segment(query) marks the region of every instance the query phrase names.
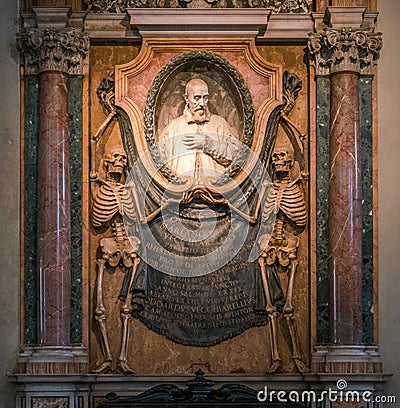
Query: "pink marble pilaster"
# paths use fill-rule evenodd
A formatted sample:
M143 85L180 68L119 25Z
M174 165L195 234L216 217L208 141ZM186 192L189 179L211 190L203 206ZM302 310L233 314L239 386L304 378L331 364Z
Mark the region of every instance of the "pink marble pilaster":
M332 6L329 10L329 26L310 34L308 44L309 51L314 61L315 73L319 76L330 76L331 84L330 137L329 210L329 261L330 283L330 339L331 347L328 353L338 364L335 369L326 364L327 372L343 369L341 355L355 356L357 361L369 357L362 350L362 215L360 145L359 80L360 74L372 75L382 46L381 34L373 32L373 27L362 27L364 23L364 8L353 8L349 16L350 10ZM366 355L361 358L360 351Z
M39 317L38 338L41 345L53 346L58 345L68 345L70 341L70 293L71 289L70 274L70 201L69 147L67 74L59 71L45 71L40 74L40 126L38 158L38 245L37 251L38 259L39 289Z
M338 345L356 345L362 343L362 243L360 165L359 102L359 74L354 72L341 72L331 76L331 117L330 150L329 209L329 238L330 252L329 256L330 270L330 343Z
M62 367L69 372L75 368L62 366L66 361L74 363L76 358L70 353L70 312L71 290L70 272L71 252L70 223L70 167L68 101L68 75L83 75L84 58L88 52L90 43L88 35L72 28L66 28L68 9L49 9L37 8L35 12L38 28L31 28L18 33L17 38L18 46L24 57L24 75L39 75L40 121L38 148L37 254L38 264L38 342L41 347L37 350L41 356L39 360L29 355L24 360L25 365L33 364L33 371L46 372L58 371Z

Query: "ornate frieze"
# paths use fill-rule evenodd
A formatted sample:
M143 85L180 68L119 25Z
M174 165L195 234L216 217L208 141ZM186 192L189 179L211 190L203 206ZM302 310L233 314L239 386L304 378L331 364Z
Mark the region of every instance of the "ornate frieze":
M328 28L322 33L312 33L309 38L308 45L309 50L315 61L316 75L328 75L339 72L354 72L367 75L372 73L376 61L379 57L379 52L382 47L382 42L381 33L374 33L368 30L345 28L338 30Z
M67 408L69 404L69 400L66 396L66 398L57 398L39 397L37 398L33 398L33 403L32 407L35 408Z
M83 73L83 61L89 49L89 35L79 32L73 29L58 30L53 28L47 29L41 29L33 28L28 31L18 34L17 40L19 49L25 58L25 67L27 75L34 74L46 71L59 71L67 73L71 75L79 75Z
M312 0L85 0L88 10L97 13L124 13L127 8L268 8L272 9L274 13L311 13Z

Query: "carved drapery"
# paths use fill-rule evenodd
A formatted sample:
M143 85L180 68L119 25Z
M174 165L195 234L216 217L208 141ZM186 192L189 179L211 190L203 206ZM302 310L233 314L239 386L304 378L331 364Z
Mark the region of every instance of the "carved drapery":
M19 48L25 59L25 75L40 73L46 71L57 71L73 75L81 75L83 72L83 61L89 49L89 37L86 33L81 33L73 29L58 30L53 28L43 29L34 28L19 34L17 39Z
M355 30L343 28L342 30L327 29L322 33L312 33L308 44L309 50L315 60L316 75L328 75L344 71L360 73L365 75L372 74L373 69L379 56L379 52L382 47L382 39L380 33L375 33L364 30Z
M88 10L97 13L121 13L125 12L127 8L141 8L145 7L152 8L268 8L272 9L274 13L307 13L311 12L312 4L312 0L202 0L198 1L188 0L84 0Z

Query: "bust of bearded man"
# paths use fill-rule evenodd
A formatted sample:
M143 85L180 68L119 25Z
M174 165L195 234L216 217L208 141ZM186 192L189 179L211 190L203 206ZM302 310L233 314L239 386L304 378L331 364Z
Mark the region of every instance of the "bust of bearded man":
M225 168L231 164L241 145L236 131L221 116L211 113L208 108L209 91L207 83L198 77L187 82L184 96L186 104L182 115L172 120L161 133L159 137L160 146L166 164L179 176L188 176L193 177L196 166L201 170L202 177L217 177L223 173Z

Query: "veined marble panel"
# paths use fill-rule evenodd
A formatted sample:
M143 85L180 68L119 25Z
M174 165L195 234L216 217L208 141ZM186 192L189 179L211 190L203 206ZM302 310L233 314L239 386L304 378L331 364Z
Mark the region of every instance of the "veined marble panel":
M330 79L327 77L317 77L317 112L316 116L317 130L317 214L317 342L323 344L328 342L329 334L329 282L328 259L329 247L328 224L328 191L329 169L329 134L330 112Z
M373 154L372 131L372 85L373 81L372 77L362 77L360 81L360 121L361 143L361 171L362 177L361 181L362 193L362 247L363 269L362 275L363 285L363 304L362 308L363 320L363 343L370 344L374 342L374 317L373 313L374 297L373 284L374 280L373 275L373 267L374 263L373 254L373 187L372 162Z
M36 221L37 215L37 179L38 157L39 110L39 89L38 78L35 76L25 76L25 83L24 105L25 117L24 146L24 236L24 281L25 297L24 301L25 321L25 344L35 344L37 340L36 326L37 328L37 274L36 241L37 225Z
M71 177L70 181L71 199L71 344L80 344L82 341L82 77L69 77L68 88L69 86L68 104L68 108L70 135L70 169Z

